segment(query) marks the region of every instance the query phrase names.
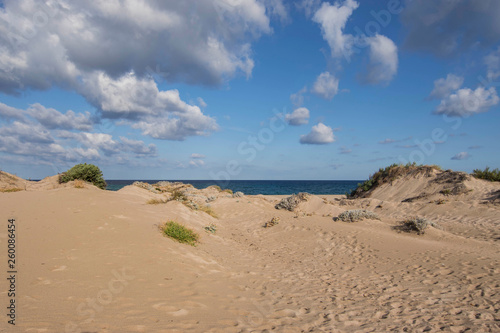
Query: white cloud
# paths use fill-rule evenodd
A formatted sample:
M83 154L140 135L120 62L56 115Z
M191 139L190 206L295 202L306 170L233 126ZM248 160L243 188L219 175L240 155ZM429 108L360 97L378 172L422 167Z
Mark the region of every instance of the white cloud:
M366 82L372 84L387 83L393 79L397 72L398 66L398 49L392 40L382 35L376 34L375 36L366 38L366 41L370 47L370 62L367 69L367 73L363 77Z
M54 139L50 132L40 125L33 123L26 123L18 121L14 121L12 124L0 128L0 136L7 137L15 138L23 142L32 143L53 143Z
M490 107L497 105L500 100L497 94L496 89L492 87L487 90L483 87L479 87L474 90L467 88L460 89L444 98L434 112L436 114L444 114L450 116L455 116L460 117L488 111Z
M349 18L353 12L359 5L355 0L346 0L342 3L336 2L332 5L327 2L323 2L320 8L315 13L312 19L315 22L321 25L323 37L330 47L332 57L337 58L346 57L344 58L349 59L352 53L352 47L354 43L354 37L349 34L344 34L344 29Z
M197 98L198 104L201 108L205 108L207 105L207 103L200 97Z
M302 135L300 138L300 144L326 144L331 143L335 141L335 137L334 137L332 128L323 124L324 123L318 123L317 125L313 126L311 132L306 135Z
M307 91L307 89L308 88L304 87L296 93L290 95L290 99L294 106L297 108L302 106L304 102L304 98L303 93L304 95Z
M329 100L333 98L338 92L339 80L335 76L328 72L322 72L317 78L312 88L312 92L325 99Z
M296 109L290 114L286 114L285 117L285 121L289 124L293 126L298 126L307 124L309 120L309 111L307 108L301 107Z
M0 91L11 93L29 88L46 89L56 85L74 89L78 85L80 77L84 77L96 71L102 71L112 77L118 77L132 71L141 77L151 75L173 82L184 82L192 84L217 85L239 73L250 76L253 68L253 61L251 57L251 43L262 35L272 33L269 16L265 13L282 18L288 14L281 0L267 0L265 4L256 0L209 0L190 5L183 1L174 0L158 1L153 0L100 2L54 0L46 3L29 0L5 0L0 15Z
M461 152L455 155L450 159L454 160L464 160L469 158L470 156L470 154L466 152Z
M434 81L434 88L429 97L429 98L434 99L441 99L447 96L452 92L459 89L462 85L465 78L457 76L453 74L448 74L446 78L441 78Z
M0 103L0 116L5 119L16 119L21 120L25 117L23 117L24 110L19 109L15 108L12 107L2 103Z
M487 75L488 79L492 81L495 80L500 77L500 47L498 47L496 51L494 51L487 55L484 59L484 61L487 67Z
M195 160L190 160L189 165L195 167L201 167L205 165L205 162L203 160L199 159L193 159Z
M387 138L381 141L379 141L379 144L389 144L399 142L399 141L389 138Z
M142 156L156 156L157 154L157 149L155 145L153 144L146 145L143 141L129 139L125 137L120 137L121 143L121 147L123 151L129 151L137 155Z
M189 136L207 135L218 129L215 119L203 114L199 106L189 104L181 100L178 89L160 91L152 79L141 79L136 77L134 73L129 73L117 79L112 78L101 72L91 77L86 84L87 88L85 93L88 99L101 110L102 116L106 118L127 120L133 128L141 129L143 134L159 139L182 141Z
M27 111L30 116L38 120L40 124L49 129L64 129L69 130L73 129L89 131L93 125L89 111L84 114L80 113L76 113L71 110L68 111L64 114L52 108L45 108L42 104L37 103L30 106Z
M206 156L202 154L194 153L192 155L191 153L191 158L194 159L204 159Z

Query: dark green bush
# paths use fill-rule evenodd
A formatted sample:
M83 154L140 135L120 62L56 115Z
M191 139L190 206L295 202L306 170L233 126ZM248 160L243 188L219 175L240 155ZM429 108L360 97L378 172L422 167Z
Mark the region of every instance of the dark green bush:
M79 164L74 166L70 169L60 175L59 180L60 183L64 183L78 179L91 183L98 187L105 190L107 185L103 177L102 171L96 166L92 164L85 164Z
M476 178L483 179L491 181L500 181L500 171L498 168L491 171L489 167L487 167L483 170L477 169L473 170L472 175Z

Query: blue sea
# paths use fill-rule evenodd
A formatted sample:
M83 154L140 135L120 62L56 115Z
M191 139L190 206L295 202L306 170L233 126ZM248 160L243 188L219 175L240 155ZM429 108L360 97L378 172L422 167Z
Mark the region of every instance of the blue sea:
M302 192L307 192L311 194L336 195L342 195L356 188L358 183L363 182L358 180L233 180L223 184L213 180L168 180L172 182L180 182L192 184L195 188L202 189L212 185L217 185L224 189L230 189L234 192L239 191L249 195L255 195L259 194L268 195L284 195ZM130 185L136 180L106 180L108 185L107 190L116 191L128 185ZM153 184L161 180L139 180L148 183Z

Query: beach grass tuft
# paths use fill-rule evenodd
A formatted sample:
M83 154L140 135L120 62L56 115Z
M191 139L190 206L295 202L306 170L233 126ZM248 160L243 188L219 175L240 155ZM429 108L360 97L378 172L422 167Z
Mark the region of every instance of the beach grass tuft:
M164 235L177 241L181 243L185 243L190 245L195 246L199 239L199 235L191 229L188 228L174 221L170 221L161 226L160 228Z
M152 204L154 205L159 204L163 204L169 202L169 200L163 199L159 199L153 198L155 199L151 199L146 202L148 204Z

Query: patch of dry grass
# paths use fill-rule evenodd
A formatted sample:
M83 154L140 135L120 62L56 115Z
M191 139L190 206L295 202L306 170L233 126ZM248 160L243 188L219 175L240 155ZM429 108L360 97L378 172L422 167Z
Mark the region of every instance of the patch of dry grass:
M156 205L157 204L164 204L169 202L170 200L163 199L159 199L153 198L155 199L151 199L146 202L148 204Z
M218 218L217 214L214 212L212 208L208 206L202 206L204 205L200 206L199 205L198 210L199 210L206 213L207 214L215 218Z
M12 188L8 189L0 189L0 192L5 193L9 193L22 191L22 189L20 188Z
M85 183L84 181L79 179L75 179L74 182L74 188L85 188Z

